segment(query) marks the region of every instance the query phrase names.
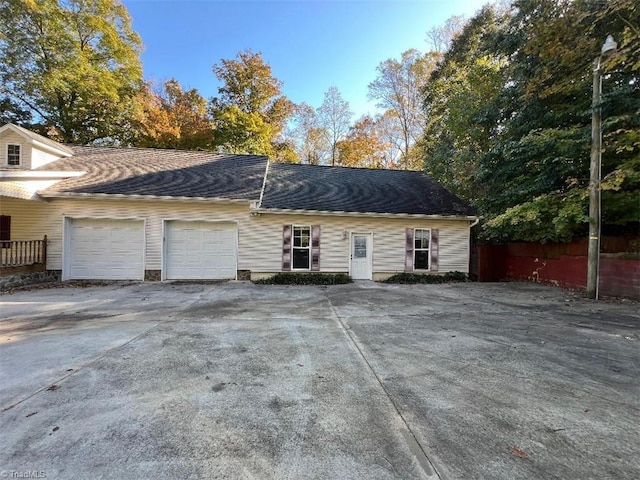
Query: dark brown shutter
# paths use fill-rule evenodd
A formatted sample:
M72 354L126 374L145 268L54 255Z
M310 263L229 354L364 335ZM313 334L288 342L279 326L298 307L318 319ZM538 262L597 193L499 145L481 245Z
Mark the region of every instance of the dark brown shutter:
M431 259L430 266L432 271L438 271L439 255L439 229L431 229L431 240L430 251Z
M291 257L291 248L292 226L290 225L283 225L283 239L282 262L282 271L290 271L292 258Z
M0 241L10 241L11 239L10 230L11 232L11 216L5 215L0 215Z
M312 245L311 253L312 257L311 262L311 271L319 271L320 269L319 258L320 260L320 225L311 225L311 241L312 239L311 247Z
M414 247L414 228L407 228L406 231L405 261L405 272L414 272L414 261L413 257Z

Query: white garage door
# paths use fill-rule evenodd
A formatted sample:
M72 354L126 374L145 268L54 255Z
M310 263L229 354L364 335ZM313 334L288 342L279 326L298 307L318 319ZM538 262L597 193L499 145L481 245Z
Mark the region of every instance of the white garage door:
M236 279L237 252L237 232L235 224L229 224L198 222L170 221L166 223L165 279Z
M136 280L142 280L144 276L144 222L133 220L87 219L70 219L67 230L68 240L65 255L67 268L64 277L68 279Z

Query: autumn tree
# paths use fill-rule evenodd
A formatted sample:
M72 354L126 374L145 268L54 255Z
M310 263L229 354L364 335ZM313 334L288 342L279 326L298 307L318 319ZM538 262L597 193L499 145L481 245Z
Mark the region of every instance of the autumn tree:
M54 0L28 1L0 1L0 24L2 28L0 35L0 97L8 98L13 112L27 111L43 133L55 130L57 139L65 142L88 143L98 140L112 141L129 135L130 122L134 100L142 85L142 70L140 60L141 40L131 27L130 19L125 7L115 0L68 0L64 2Z
M411 148L421 134L425 118L422 108L422 100L421 91L435 65L438 56L430 54L424 55L417 50L413 49L404 52L400 60L388 59L377 66L378 77L368 86L369 92L369 97L377 101L377 106L388 112L388 119L394 121L397 125L397 130L400 136L397 142L400 146L400 166L404 168L420 168L421 164L411 161L412 157L410 153Z
M344 139L339 141L337 145L341 165L351 167L384 168L389 166L391 160L386 155L389 150L388 146L381 139L379 135L379 127L371 116L363 116L350 128L348 133Z
M207 113L207 100L195 89L185 90L176 79L170 79L162 84L160 88L153 88L150 84L146 86L139 96L138 131L135 145L149 147L183 149L189 149L193 150L210 148L213 134L212 126Z
M295 112L293 116L293 123L292 127L288 133L288 136L294 144L294 147L297 157L301 163L316 165L324 163L328 157L330 147L328 143L328 133L320 123L316 110L308 104L304 102L296 106Z
M465 16L460 15L454 15L447 19L444 24L432 27L427 33L427 41L432 52L443 54L449 49L452 42L460 33L463 29L466 22Z
M341 94L337 87L333 86L325 93L323 102L317 111L320 121L321 126L325 130L330 150L331 166L335 165L338 160L338 151L337 146L339 141L343 139L348 132L353 114L347 101L343 99Z
M218 64L214 64L213 69L214 74L222 83L218 90L218 96L211 100L210 110L215 126L214 144L227 151L252 153L271 155L289 149L281 135L294 109L294 104L281 94L282 82L272 75L270 65L264 62L261 54L246 50L238 53L235 59L224 59Z

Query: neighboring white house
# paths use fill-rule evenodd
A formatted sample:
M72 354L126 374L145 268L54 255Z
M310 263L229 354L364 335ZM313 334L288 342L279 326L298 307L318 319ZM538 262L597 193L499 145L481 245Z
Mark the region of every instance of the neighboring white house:
M62 279L121 279L134 280L258 278L284 271L319 272L344 272L356 279L382 279L398 272L468 272L470 227L476 219L473 209L421 172L395 171L269 163L264 156L133 148L66 146L9 123L0 128L0 211L2 227L0 243L5 249L12 241L48 238L46 269L60 272Z

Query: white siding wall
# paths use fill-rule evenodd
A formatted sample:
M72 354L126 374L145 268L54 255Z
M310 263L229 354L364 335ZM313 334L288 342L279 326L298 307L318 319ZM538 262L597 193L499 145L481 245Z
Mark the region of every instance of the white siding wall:
M16 168L27 169L31 168L31 145L21 136L12 131L4 131L0 136L0 168ZM20 167L8 166L7 163L7 144L16 144L21 145L21 163Z
M282 228L284 224L305 225L320 224L321 228L320 271L348 272L349 266L349 232L373 233L373 254L374 272L400 272L404 270L405 228L438 228L440 236L439 249L439 271L468 271L469 221L438 221L424 220L263 214L259 216L250 216L248 205L240 204L221 205L198 202L147 201L57 200L47 203L25 201L3 197L0 201L1 213L12 216L12 239L38 239L47 233L49 240L48 269L62 269L62 241L63 217L129 218L146 219L146 270L161 270L162 252L162 220L232 221L238 224L239 244L238 269L256 272L281 272L282 252ZM347 234L343 240L344 230Z
M54 155L36 148L31 148L31 164L30 168L35 169L61 158L59 155Z

